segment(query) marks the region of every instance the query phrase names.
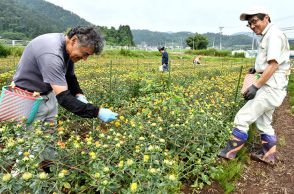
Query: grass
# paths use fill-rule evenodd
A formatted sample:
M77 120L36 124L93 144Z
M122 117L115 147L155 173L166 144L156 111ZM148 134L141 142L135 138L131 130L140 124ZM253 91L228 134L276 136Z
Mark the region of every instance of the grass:
M225 194L226 194L230 193L234 191L236 187L236 183L240 177L240 176L243 172L245 167L245 164L250 160L248 148L248 143L252 143L254 141L254 137L257 130L253 130L254 126L252 126L248 133L249 137L246 144L244 146L238 153L236 159L222 162L222 169L216 174L215 179L222 187L224 190Z
M224 190L225 193L230 193L234 191L235 189L235 181L239 178L241 173L243 172L244 166L240 161L236 160L231 160L233 161L228 161L223 163L223 168L221 172L217 175L215 179L217 180Z

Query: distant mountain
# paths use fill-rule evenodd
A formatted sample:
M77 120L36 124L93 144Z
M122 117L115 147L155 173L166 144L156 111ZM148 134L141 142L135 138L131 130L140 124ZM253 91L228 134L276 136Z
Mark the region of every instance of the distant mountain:
M234 35L232 36L241 35L246 35L250 37L255 36L257 36L251 32L238 32L231 35Z
M234 35L236 34L230 35L221 35L221 37L219 33L204 33L206 34L202 34L202 35L207 37L209 41L209 45L207 46L212 47L219 48L220 46L220 40L222 48L230 50L239 49L251 49L252 47L252 37L249 36L245 34Z
M132 30L133 38L136 45L144 45L160 47L161 46L169 46L173 45L178 46L184 46L186 45L185 40L187 37L192 35L192 33L190 32L175 32L177 33L171 32L161 32L146 30Z
M158 32L147 30L132 30L134 41L136 45L145 45L157 47L160 46L174 47L179 46L187 47L186 42L185 43L186 38L194 34L191 32L178 32L174 33L168 32ZM219 33L206 33L202 35L208 38L209 43L208 47L212 47L219 48L221 39L222 48L229 49L251 49L252 45L252 37L245 33L241 33L232 35L222 35L221 38Z

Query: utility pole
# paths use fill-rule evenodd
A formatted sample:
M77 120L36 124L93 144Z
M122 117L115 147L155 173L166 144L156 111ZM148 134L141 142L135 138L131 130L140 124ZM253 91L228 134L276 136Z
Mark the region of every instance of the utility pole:
M215 46L215 38L214 36L212 48L216 47Z
M225 27L219 27L220 33L220 47L219 47L221 51L222 49L222 43L221 45L222 37L222 29Z
M181 41L181 45L180 48L182 52L183 46L183 39L184 38L180 37Z

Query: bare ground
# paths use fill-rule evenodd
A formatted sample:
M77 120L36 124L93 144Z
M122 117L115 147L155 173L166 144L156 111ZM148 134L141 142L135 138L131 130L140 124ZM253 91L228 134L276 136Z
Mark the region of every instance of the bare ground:
M278 146L277 144L278 158L279 160L275 166L270 166L260 162L252 161L246 164L244 172L241 177L237 182L236 190L232 193L237 194L294 194L294 115L290 111L291 106L289 100L289 96L287 96L284 101L282 105L275 110L274 116L273 125L276 131L279 141ZM223 189L216 183L214 183L210 186L205 188L201 193L205 193L216 194L224 193Z

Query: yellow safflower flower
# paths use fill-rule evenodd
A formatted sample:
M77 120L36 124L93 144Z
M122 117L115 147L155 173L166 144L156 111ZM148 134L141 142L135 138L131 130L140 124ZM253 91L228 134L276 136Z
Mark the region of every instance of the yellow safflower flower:
M138 185L137 183L131 183L130 188L131 192L133 192L133 193L137 191Z
M149 161L150 157L149 155L144 155L143 160L145 162Z

